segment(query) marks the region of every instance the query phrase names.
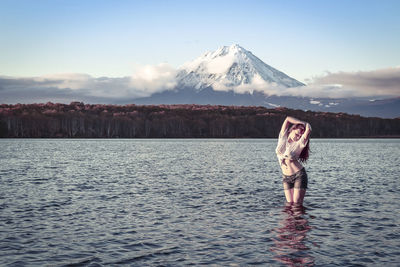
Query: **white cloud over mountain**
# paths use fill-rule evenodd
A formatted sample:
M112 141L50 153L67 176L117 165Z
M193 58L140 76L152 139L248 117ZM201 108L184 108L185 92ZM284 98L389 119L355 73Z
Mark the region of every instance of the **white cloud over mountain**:
M221 83L217 83L213 84L214 89L220 91L227 91L232 90L237 93L253 93L253 91L261 91L268 95L313 97L332 98L365 97L391 97L400 96L400 67L387 68L370 71L348 72L328 73L324 75L318 76L308 80L308 84L304 86L286 88L275 83L269 83L256 76L251 83L228 87Z
M173 89L177 83L175 77L177 70L165 63L154 66L147 65L140 68L130 77L113 78L105 77L96 78L86 74L55 74L36 77L12 77L0 76L0 103L10 103L38 101L60 101L67 102L75 100L80 100L90 102L97 101L114 103L119 100L150 96L154 93ZM238 93L252 93L258 90L270 95L291 96L326 97L335 98L358 97L387 97L400 96L400 67L382 69L364 72L347 72L329 73L325 75L312 78L306 86L286 88L273 83L266 82L260 78L254 77L252 83L229 87L224 83L217 83L213 85L215 90L222 91L232 90Z
M268 95L281 95L287 87L285 87L274 82L267 82L260 77L259 75L255 75L250 83L245 83L233 86L229 86L225 85L230 82L223 79L223 80L216 82L212 84L214 90L219 91L233 91L240 94L248 93L252 94L256 91L262 92Z
M177 70L165 62L157 65L150 65L140 66L131 78L129 83L130 87L135 89L137 93L143 96L148 96L154 93L162 91L171 89L175 87L177 83L176 78L176 74Z

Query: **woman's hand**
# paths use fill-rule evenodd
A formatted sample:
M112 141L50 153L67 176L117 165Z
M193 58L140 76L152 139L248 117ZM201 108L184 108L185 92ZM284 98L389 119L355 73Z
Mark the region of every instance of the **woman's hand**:
M285 165L287 168L286 160L284 159L282 159L282 164L280 165Z

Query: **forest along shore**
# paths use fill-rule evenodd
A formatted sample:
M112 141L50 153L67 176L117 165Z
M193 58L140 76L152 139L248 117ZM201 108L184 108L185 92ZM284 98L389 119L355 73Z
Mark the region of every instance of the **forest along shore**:
M0 137L5 138L276 138L278 134L282 123L286 116L292 116L311 123L313 129L312 138L385 138L400 138L400 117L395 119L386 119L371 117L364 117L342 113L318 112L295 110L284 108L270 109L263 107L179 104L181 105L119 105L85 104L81 102L73 102L69 104L49 103L43 104L18 104L12 105L4 104L0 105Z

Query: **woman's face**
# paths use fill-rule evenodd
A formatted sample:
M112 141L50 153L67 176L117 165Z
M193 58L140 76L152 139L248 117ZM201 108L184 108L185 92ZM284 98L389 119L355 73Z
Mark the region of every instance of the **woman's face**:
M305 130L303 126L302 125L296 126L298 125L294 126L291 130L289 134L289 138L290 138L294 141L298 141L304 133Z

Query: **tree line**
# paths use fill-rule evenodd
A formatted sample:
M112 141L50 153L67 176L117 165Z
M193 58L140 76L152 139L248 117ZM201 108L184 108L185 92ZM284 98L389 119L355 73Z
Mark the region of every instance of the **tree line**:
M393 119L369 118L341 113L318 112L295 110L284 108L269 109L264 107L205 105L137 105L133 104L121 105L85 104L81 102L73 102L69 104L52 103L38 104L18 104L12 105L4 104L0 105L0 137L7 138L276 138L286 116L292 116L311 123L313 129L312 137L323 138L387 137L400 137L400 118Z

